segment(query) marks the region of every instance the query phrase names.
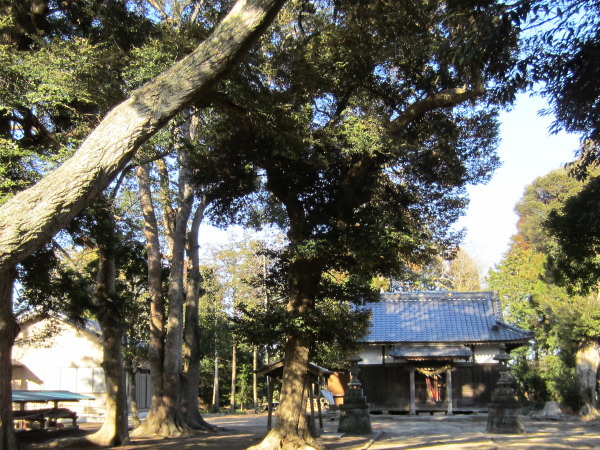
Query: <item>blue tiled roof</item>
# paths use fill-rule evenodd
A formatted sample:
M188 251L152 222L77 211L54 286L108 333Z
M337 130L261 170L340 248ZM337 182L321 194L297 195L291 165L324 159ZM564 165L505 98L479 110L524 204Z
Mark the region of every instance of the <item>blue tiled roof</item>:
M502 319L499 301L494 292L421 292L417 293L383 293L379 302L371 303L366 306L372 311L370 334L362 342L371 343L381 342L390 343L410 342L417 343L439 342L470 343L501 342L525 342L532 337L529 332L507 324Z

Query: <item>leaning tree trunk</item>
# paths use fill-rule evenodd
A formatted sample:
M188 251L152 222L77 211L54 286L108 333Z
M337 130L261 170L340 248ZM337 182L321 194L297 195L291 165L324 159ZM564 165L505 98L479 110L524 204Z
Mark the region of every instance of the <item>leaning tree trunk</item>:
M199 305L199 293L202 281L199 267L198 242L198 230L202 221L206 204L202 200L195 213L192 221L192 225L187 238L188 256L189 263L187 277L185 312L182 393L182 407L184 416L188 426L197 429L216 431L217 428L207 423L202 417L198 409L200 370L200 338L199 315L198 309Z
M306 418L306 401L305 392L308 373L309 352L311 340L307 333L300 330L289 334L286 338L285 351L285 360L279 406L276 411L276 424L259 445L250 448L264 450L271 449L322 448L310 434L308 428ZM287 307L288 311L294 315L300 315L314 310L314 300L316 289L321 277L322 271L321 265L318 261L308 260L299 260L292 264L290 270L290 299Z
M596 391L598 370L600 367L599 343L595 342L586 342L581 345L576 355L576 376L580 387L583 404L579 414L584 415L596 415L597 413L598 400Z
M163 407L163 374L165 323L165 304L162 289L162 274L161 253L158 226L153 203L150 179L150 166L146 164L136 168L136 173L140 196L140 204L144 220L144 233L146 241L150 306L150 316L149 320L150 332L148 359L150 368L151 402L147 416L141 426L136 428L130 435L135 436L150 436L156 434L165 416L165 411Z
M14 269L0 271L0 450L12 450L18 448L16 437L13 424L12 403L12 389L11 385L12 371L12 348L19 329L14 316L12 306L12 301L14 277Z
M138 148L182 109L206 96L215 85L227 75L261 35L274 18L286 0L238 0L227 15L208 37L189 55L134 92L131 97L110 111L96 128L85 140L73 156L59 167L36 184L11 198L0 207L0 271L13 267L44 244L105 189L114 178L134 156Z

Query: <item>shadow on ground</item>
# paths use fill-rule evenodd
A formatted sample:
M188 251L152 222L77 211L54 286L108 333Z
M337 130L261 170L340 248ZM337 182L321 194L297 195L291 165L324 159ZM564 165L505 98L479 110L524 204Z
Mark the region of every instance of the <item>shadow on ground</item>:
M318 440L329 449L415 449L423 448L474 449L510 448L515 449L542 449L565 448L579 449L600 448L600 421L584 421L575 416L567 417L559 421L541 421L524 418L527 435L490 435L485 432L487 418L486 414L445 416L411 416L371 415L373 434L366 436L337 435L338 416L334 413L326 413L323 417L323 429ZM156 438L136 439L122 449L150 449L163 448L179 449L194 448L210 450L216 449L241 450L260 442L266 433L267 425L267 415L220 415L210 414L204 416L208 422L220 427L219 433L199 433L183 437L168 439ZM82 424L80 430L30 431L18 433L22 449L36 449L51 448L49 442L57 438L79 436L92 433L99 428L99 424Z

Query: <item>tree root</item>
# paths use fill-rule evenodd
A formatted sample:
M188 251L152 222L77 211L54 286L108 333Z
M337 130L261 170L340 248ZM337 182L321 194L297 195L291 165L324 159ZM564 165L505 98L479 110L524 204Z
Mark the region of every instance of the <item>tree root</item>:
M130 432L130 437L150 437L159 436L171 438L183 436L189 433L190 430L182 424L178 423L174 420L160 419L147 419L138 427Z
M194 420L188 420L188 426L192 428L193 430L210 432L214 433L219 431L219 427L218 427L207 422L199 415L198 417L194 418Z
M160 436L168 438L178 437L193 434L198 431L203 432L218 432L218 427L210 424L200 417L195 420L191 423L178 420L158 419L146 419L141 425L130 432L130 437L147 437Z
M260 444L251 447L247 450L325 450L325 447L321 445L312 437L308 435L303 437L296 435L291 435L283 436L280 432L273 429L267 435Z
M589 404L585 404L581 409L579 414L580 416L583 420L592 420L596 419L600 417L600 413L598 409L592 405Z

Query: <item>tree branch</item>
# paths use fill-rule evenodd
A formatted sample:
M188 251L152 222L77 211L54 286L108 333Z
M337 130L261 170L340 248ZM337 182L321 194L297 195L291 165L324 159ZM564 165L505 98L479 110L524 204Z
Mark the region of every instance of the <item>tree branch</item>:
M483 82L480 76L476 74L474 85L470 90L465 86L458 88L446 89L417 101L406 109L394 120L390 124L390 133L393 135L399 134L403 129L416 119L423 117L426 113L439 108L446 108L453 107L482 95L486 92ZM345 212L347 203L356 195L357 186L361 185L360 181L371 169L375 163L374 156L369 153L365 153L351 166L341 186L342 195L340 195L337 207L338 223L338 227L345 227L347 219Z
M133 93L131 97L110 111L72 157L34 186L18 194L0 207L0 270L12 267L31 254L62 228L79 212L101 193L122 169L134 156L138 148L180 111L206 95L214 85L228 74L269 25L286 0L238 0L232 9L209 37L198 46L195 51Z
M393 120L390 126L390 131L392 135L400 133L406 126L416 119L437 108L449 108L483 95L486 91L481 79L478 77L472 89L468 89L466 85L458 88L446 89L417 101L401 113L397 118Z

